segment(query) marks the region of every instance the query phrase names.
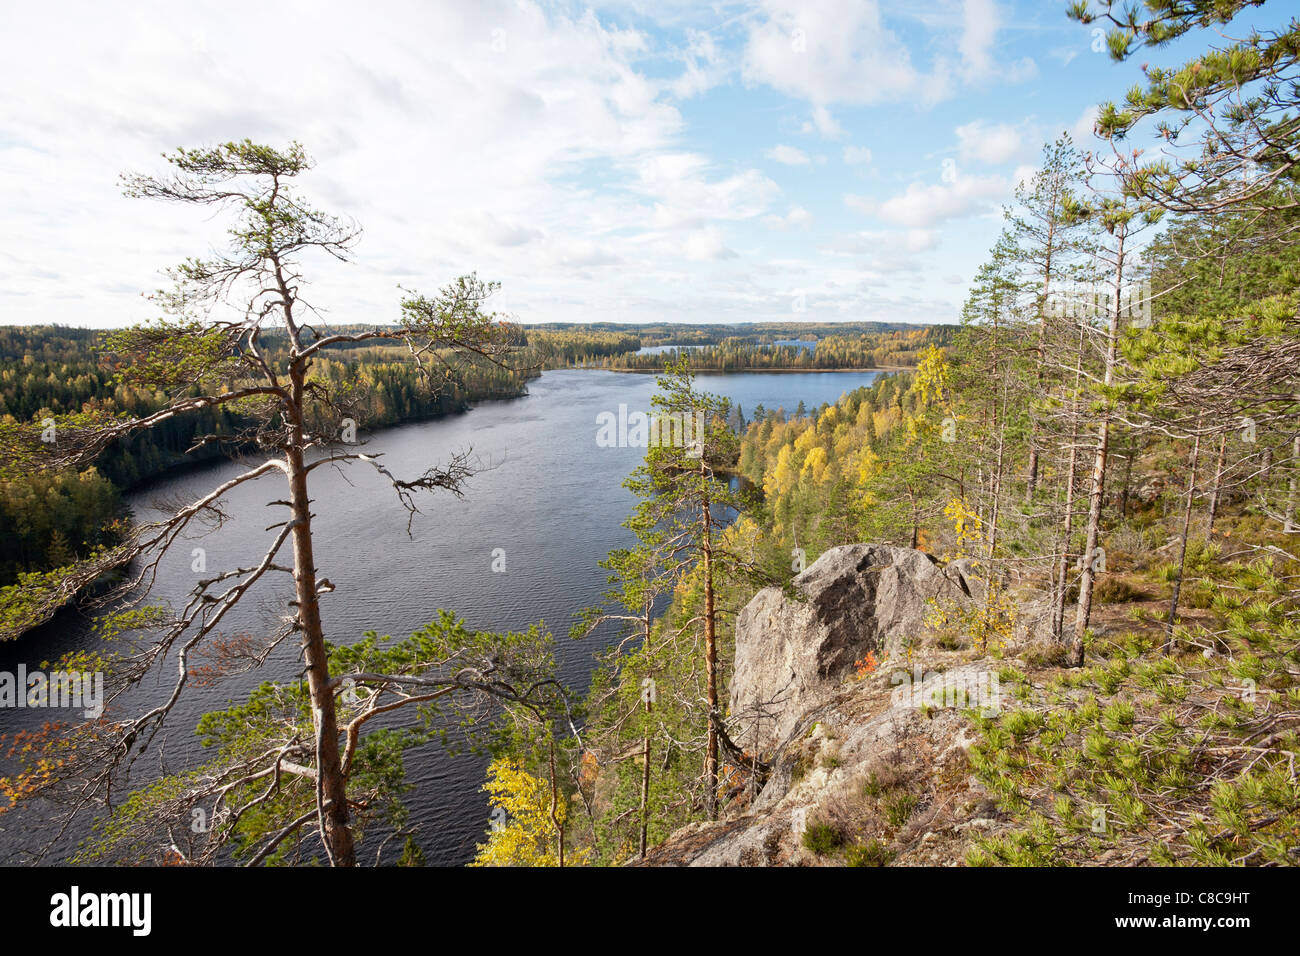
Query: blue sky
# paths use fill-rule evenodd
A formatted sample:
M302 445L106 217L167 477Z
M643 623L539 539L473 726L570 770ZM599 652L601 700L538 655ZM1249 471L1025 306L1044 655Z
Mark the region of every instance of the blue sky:
M1092 30L1067 20L1063 3L945 0L925 4L778 0L755 3L353 3L245 4L239 2L178 11L175 3L71 4L14 10L0 45L0 195L0 322L120 325L153 317L141 294L160 285L158 270L221 242L221 218L121 197L116 175L123 170L161 170L161 151L237 138L303 142L319 163L300 185L322 207L357 219L367 230L350 265L309 261L310 297L334 321L391 321L402 286L428 291L471 269L503 283L497 306L522 321L956 321L968 284L1002 226L999 208L1036 165L1044 142L1068 130L1089 149L1092 109L1138 81L1140 60L1169 64L1206 44L1203 37L1118 65L1097 49ZM1278 3L1246 15L1263 27L1294 13L1294 4Z

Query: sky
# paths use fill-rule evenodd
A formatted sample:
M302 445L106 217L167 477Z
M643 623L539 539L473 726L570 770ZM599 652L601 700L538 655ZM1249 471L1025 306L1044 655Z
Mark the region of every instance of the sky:
M144 2L12 6L0 42L0 324L119 326L153 319L158 311L143 295L165 284L160 269L220 246L229 221L216 212L123 197L118 176L125 171L163 172L165 151L246 138L275 145L297 139L318 163L298 184L320 208L355 219L365 230L349 264L307 259L308 300L331 322L392 322L404 288L430 293L468 271L502 283L493 307L523 322L957 321L970 281L1003 226L1001 207L1038 164L1043 144L1067 130L1087 149L1097 102L1119 97L1140 78L1138 61L1180 63L1178 47L1115 64L1100 48L1092 29L1067 19L1064 2L797 0L701 3L349 2L183 4Z

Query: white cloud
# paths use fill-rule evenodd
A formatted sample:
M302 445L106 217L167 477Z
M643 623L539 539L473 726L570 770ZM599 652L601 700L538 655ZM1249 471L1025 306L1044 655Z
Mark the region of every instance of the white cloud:
M811 125L822 137L833 140L841 138L844 134L842 126L825 106L818 104L812 111Z
M683 244L683 250L687 258L694 261L712 261L737 257L736 253L725 245L720 233L716 228L708 228L689 233L686 237Z
M806 227L812 222L813 216L803 206L792 206L785 216L773 215L765 217L764 221L769 225L775 228L783 229L791 227Z
M549 260L553 265L570 269L587 270L598 267L619 264L623 260L606 246L591 240L577 239L566 239L551 243L548 250Z
M730 69L722 52L710 34L703 31L687 30L688 45L682 56L685 66L683 72L671 85L672 93L682 99L688 99L701 94L725 81Z
M844 146L843 153L843 160L846 164L853 165L863 165L870 164L872 160L872 150L866 147L854 146Z
M913 100L929 105L947 99L959 89L960 83L993 80L1018 83L1037 74L1035 63L1027 58L1006 65L995 52L1002 18L994 0L964 0L959 18L943 7L940 16L919 16L915 10L905 11L929 27L939 49L956 47L957 56L937 54L927 68L915 65L907 44L885 24L878 0L826 0L813 4L800 0L761 0L758 13L752 18L740 73L746 82L766 84L786 94L809 102L815 111L806 127L834 139L843 131L826 109L831 104L866 105Z
M963 14L963 30L959 46L964 65L974 74L983 75L992 71L993 65L992 51L1000 23L999 13L993 0L965 0Z
M825 254L781 263L762 243L807 242L835 217L803 195L792 197L736 153L784 139L817 174L807 185L840 192L893 173L894 157L845 143L909 139L910 129L871 131L857 106L899 101L924 107L968 88L969 79L1004 81L998 23L975 16L988 6L945 0L936 8L882 14L878 0L758 0L752 13L673 0L667 10L635 0L615 0L618 11L537 0L482 0L473 4L395 0L363 19L346 0L317 0L309 10L237 0L179 15L164 0L141 0L125 13L88 0L68 0L56 20L29 5L15 5L0 36L0 293L5 321L119 324L152 315L137 293L162 283L156 270L223 241L226 221L207 212L123 199L115 179L119 170L164 170L160 151L245 137L274 144L298 138L320 163L300 181L303 192L326 210L355 217L366 229L352 265L306 261L311 296L337 321L392 319L398 283L426 291L469 269L504 283L500 307L527 321L600 319L616 313L620 319L789 317L788 292L772 289L802 268L810 276L809 318L956 315L934 290L880 289L879 279L908 270L935 245L945 218L979 213L996 200L978 178L843 202L881 220L879 235L829 273ZM736 119L740 139L714 138L709 123L718 100L682 105L739 78L754 112ZM833 148L793 137L804 120L808 135L836 141ZM773 90L799 100L793 115ZM811 231L782 238L767 230Z
M1010 198L1014 185L1002 176L975 177L958 175L954 182L928 185L914 182L904 192L877 204L871 204L870 210L881 219L899 225L919 229L926 229L947 221L986 212L1000 201Z
M884 26L877 0L828 0L813 5L796 0L762 0L761 14L752 21L741 72L747 82L767 84L786 94L804 99L821 108L831 103L866 104L887 102L918 94L932 100L945 90L945 84L919 72L912 64L908 49L894 33ZM829 126L829 113L813 119L817 127Z
M885 231L860 231L849 235L837 237L827 244L825 248L829 251L846 254L879 253L883 251L904 252L913 254L930 251L938 247L941 239L936 231L928 229L908 229Z
M1095 105L1089 105L1083 111L1079 117L1068 130L1076 146L1086 149L1094 139L1094 127L1100 112L1099 107Z
M930 251L939 245L939 235L932 230L922 229L912 229L907 232L903 238L903 248L910 252Z
M721 179L709 179L710 168L708 158L696 153L664 152L647 155L636 161L636 180L630 188L655 200L652 224L656 229L692 228L712 220L732 221L753 218L765 213L781 190L776 184L756 170L746 170Z
M846 194L842 197L846 207L852 210L868 215L874 215L878 212L879 205L874 199L853 194Z
M162 0L143 0L125 13L85 0L65 5L57 21L28 6L10 9L0 45L0 191L0 286L6 321L123 324L152 315L137 293L162 284L158 270L222 241L226 220L195 210L122 198L116 177L122 170L164 170L159 152L246 137L276 145L299 139L319 163L300 183L303 193L329 211L357 218L365 230L352 265L312 259L305 263L313 297L338 321L393 319L397 307L396 283L429 290L470 269L503 282L503 294L522 320L591 318L573 305L598 298L587 286L619 263L619 280L649 285L695 261L727 255L719 224L766 216L781 190L755 169L715 168L708 158L682 150L683 118L669 99L697 94L726 78L726 58L707 34L692 34L666 78L642 70L652 45L642 32L606 25L594 14L506 0L463 5L396 2L358 30L356 7L341 0L319 0L310 12L241 0L179 16ZM282 37L292 37L291 55L284 55Z
M993 78L1015 83L1030 79L1037 74L1036 64L1028 57L1011 63L1002 63L995 54L996 41L1001 24L1001 12L994 0L964 0L962 33L958 46L961 57L964 76L969 82Z
M807 165L811 162L809 158L801 149L782 144L763 151L766 157L780 163L787 165Z
M1005 123L989 124L982 120L976 120L956 128L959 154L964 160L975 160L985 164L996 165L1004 163L1022 155L1026 149L1026 141L1019 128Z

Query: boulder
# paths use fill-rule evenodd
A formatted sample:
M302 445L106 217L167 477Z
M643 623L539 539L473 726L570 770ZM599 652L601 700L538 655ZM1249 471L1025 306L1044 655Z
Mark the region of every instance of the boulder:
M801 717L790 740L774 762L771 774L759 795L727 820L689 824L649 851L644 866L757 866L824 865L844 860L837 854L819 856L804 846L803 835L809 822L831 822L844 836L883 812L880 799L864 792L865 783L883 778L892 793L909 793L916 802L904 825L894 825L885 840L897 854L895 863L932 865L940 859L953 862L963 859L967 830L990 832L1001 827L991 795L969 772L968 749L980 738L958 706L944 704L945 688L955 683L993 685L998 675L983 661L928 674L913 693L899 694L892 674L878 672L861 682L852 681ZM938 700L938 704L921 710L917 700Z
M928 554L913 549L875 544L857 544L830 549L792 581L797 600L773 586L760 591L741 611L736 624L735 668L731 682L730 707L738 744L765 754L774 751L794 729L800 716L835 691L868 653L874 651L879 662L898 657L905 639L919 637L934 602L969 602L977 585L970 565L964 562L943 566Z

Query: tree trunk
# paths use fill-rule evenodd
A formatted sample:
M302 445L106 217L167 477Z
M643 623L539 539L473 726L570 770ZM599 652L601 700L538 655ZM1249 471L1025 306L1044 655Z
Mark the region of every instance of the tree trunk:
M562 869L565 865L565 826L559 815L559 796L555 757L555 745L553 737L549 742L549 768L551 797L550 808L550 817L556 830L557 848L557 865Z
M702 533L704 592L705 599L704 620L708 720L705 774L707 789L706 810L709 820L717 819L717 795L719 764L718 755L719 740L717 731L718 711L717 668L717 651L715 637L715 620L712 560L710 503L707 494L703 502L701 519L703 524ZM705 463L701 457L701 473L705 474Z
M648 725L643 738L643 769L640 800L640 819L639 852L640 858L644 860L646 856L648 827L648 811L650 775L651 744ZM645 701L645 711L647 718L651 711L652 705L648 695Z
M1037 394L1042 393L1045 374L1046 335L1047 321L1047 303L1050 292L1052 277L1053 244L1056 226L1055 218L1049 219L1043 287L1039 300L1039 324L1036 351L1037 375ZM1037 424L1031 419L1029 440L1030 444L1030 453L1027 474L1026 502L1032 502L1037 485L1039 468L1039 442Z
M1109 419L1104 417L1099 427L1097 446L1093 464L1085 547L1082 556L1083 564L1080 580L1080 591L1070 659L1071 666L1082 666L1084 653L1084 639L1090 618L1100 524L1100 518L1104 493L1105 468L1109 449Z
M319 607L311 528L311 515L303 451L302 393L305 370L295 367L292 372L294 407L287 460L289 479L297 613L316 738L317 764L317 797L322 837L332 864L336 866L356 866L355 849L349 822L346 788L339 747L339 732Z
M1215 469L1213 487L1209 508L1208 519L1206 534L1207 542L1211 540L1221 500L1222 484L1226 454L1227 431L1224 431L1221 436Z
M993 477L991 511L986 556L985 600L986 604L984 625L981 643L986 648L994 600L994 559L996 551L1000 504L1001 487L1004 462L1005 437L1004 432L1006 388L1004 383L1002 397L1003 407L1001 415L995 410L996 427L998 432L998 442L995 472Z
M1090 618L1101 514L1104 499L1106 470L1109 452L1110 424L1109 412L1105 412L1098 428L1098 436L1092 471L1084 562L1080 580L1080 594L1070 658L1070 666L1081 666L1084 658L1084 641ZM1117 230L1118 244L1115 261L1114 303L1109 318L1103 383L1107 388L1112 384L1117 356L1118 325L1122 304L1125 254L1124 250L1125 238L1121 230Z
M1195 438L1191 461L1191 465L1185 500L1185 504L1176 577L1172 584L1170 608L1167 624L1168 639L1165 645L1166 653L1171 648L1184 571L1199 460L1200 447L1199 420L1197 420L1198 433Z
M1296 512L1298 485L1298 475L1300 475L1300 432L1293 438L1292 455L1289 471L1288 493L1286 502L1284 528L1284 533L1293 533L1297 531Z
M1067 601L1070 548L1073 532L1074 502L1078 472L1078 445L1079 435L1078 400L1082 372L1076 371L1073 400L1070 415L1071 429L1068 448L1069 456L1065 494L1065 511L1063 522L1061 551L1058 568L1056 601L1053 611L1053 639L1058 642L1064 641L1064 622L1065 606ZM1082 367L1085 330L1081 324L1076 364L1077 370Z

